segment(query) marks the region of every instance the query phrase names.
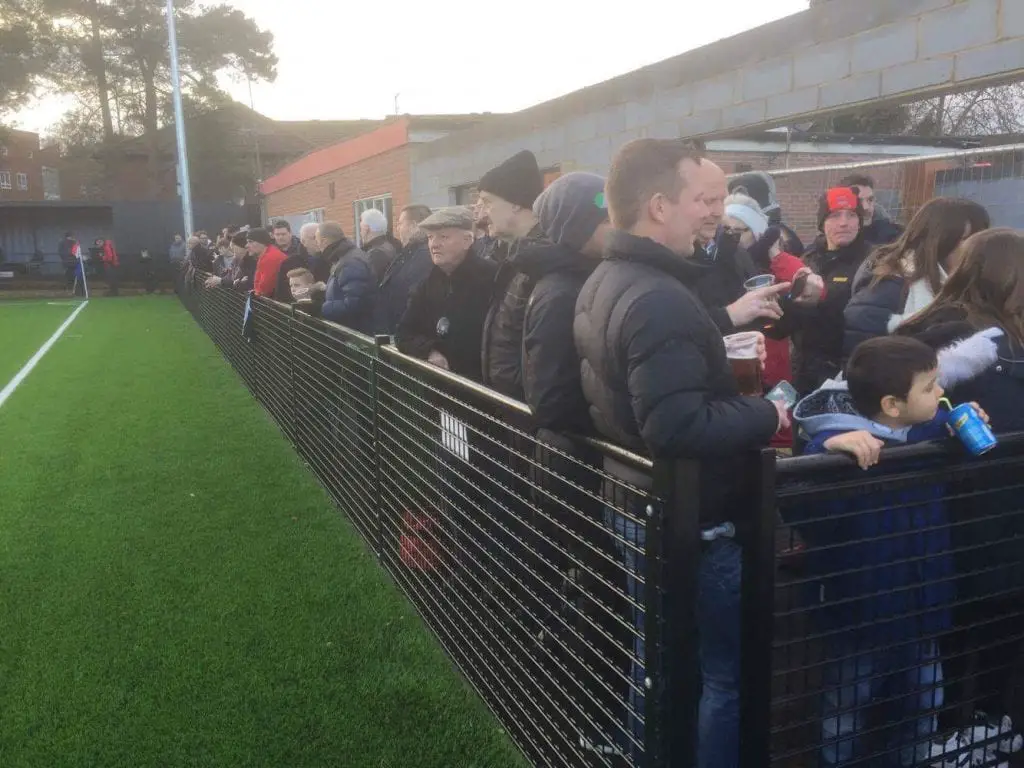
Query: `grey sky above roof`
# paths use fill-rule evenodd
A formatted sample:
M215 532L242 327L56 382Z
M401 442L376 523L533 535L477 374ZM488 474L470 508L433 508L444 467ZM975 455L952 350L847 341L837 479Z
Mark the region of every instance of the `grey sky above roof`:
M276 83L253 85L256 110L274 119L292 120L380 118L395 112L396 93L400 113L425 114L515 111L605 80L807 8L809 0L735 0L727 5L669 0L647 2L642 13L628 13L581 0L519 0L513 5L457 1L447 4L445 13L433 13L421 2L394 0L387 7L379 34L347 4L321 0L291 0L286 7L276 0L227 0L275 34L275 50L280 59ZM16 126L44 132L72 102L47 98L17 115ZM246 83L222 83L237 100L249 103Z

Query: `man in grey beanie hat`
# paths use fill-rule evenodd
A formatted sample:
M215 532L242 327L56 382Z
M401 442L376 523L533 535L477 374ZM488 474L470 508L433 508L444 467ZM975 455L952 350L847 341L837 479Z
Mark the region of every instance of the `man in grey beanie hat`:
M534 203L533 210L542 229L551 241L579 252L584 252L595 233L600 230L602 234L610 227L604 196L605 179L595 174L580 172L574 172L562 176L550 184ZM603 237L596 245L598 256L603 246Z

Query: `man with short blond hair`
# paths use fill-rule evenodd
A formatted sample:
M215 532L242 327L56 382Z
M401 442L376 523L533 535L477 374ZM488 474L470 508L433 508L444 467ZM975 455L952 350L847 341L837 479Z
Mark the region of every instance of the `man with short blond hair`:
M698 569L697 617L702 677L697 768L714 768L738 765L739 634L741 550L728 531L754 510L743 510L744 453L766 445L775 433L789 424L786 408L761 398L739 395L719 329L693 291L709 267L694 256L694 242L708 213L698 156L680 140L639 139L623 146L613 161L605 192L614 229L607 237L604 258L584 284L577 302L574 329L575 345L580 357L583 391L597 431L606 439L658 460L695 459L700 462L699 509L704 551ZM645 530L632 521L646 516L643 508L630 508L612 518L616 535L636 547L621 546L619 555L628 571L645 572ZM636 662L630 671L635 684L628 689L633 711L644 713L645 668ZM632 484L641 481L634 470L608 458L603 469ZM645 602L643 583L630 579L628 589L641 606ZM626 725L642 743L644 724L636 717ZM633 649L638 659L645 659L644 641L639 637ZM642 627L642 610L629 618Z

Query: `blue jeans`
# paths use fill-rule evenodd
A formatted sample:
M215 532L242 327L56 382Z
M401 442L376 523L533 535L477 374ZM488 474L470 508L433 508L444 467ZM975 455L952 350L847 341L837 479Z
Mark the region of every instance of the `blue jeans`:
M696 614L699 633L699 650L703 687L699 706L697 768L736 768L739 759L738 740L740 662L740 589L742 559L740 546L729 538L719 538L705 545L699 569ZM643 575L646 557L626 544L631 544L644 552L647 530L625 517L606 509L606 522L622 540L617 545L626 569ZM628 716L627 729L639 743L643 744L644 732L642 719L645 707L645 647L644 638L641 633L633 639L633 653L638 661L631 663L630 677L634 684L629 690L628 702L633 715ZM642 606L644 598L642 581L627 577L626 592ZM635 607L630 618L637 629L643 630L644 609ZM633 750L629 750L635 760L640 760Z
M719 538L706 545L699 569L696 617L699 635L699 648L702 684L698 722L697 768L737 768L739 761L740 620L740 605L742 562L742 549L732 538Z
M943 672L935 642L906 643L888 648L859 653L840 642L831 654L845 657L826 665L823 720L821 725L822 741L822 764L829 766L848 764L878 749L866 746L859 734L865 727L865 711L877 702L885 702L885 712L881 722L896 723L887 734L886 745L890 752L884 764L894 766L926 765L930 754L930 741L937 729L935 711L943 706Z

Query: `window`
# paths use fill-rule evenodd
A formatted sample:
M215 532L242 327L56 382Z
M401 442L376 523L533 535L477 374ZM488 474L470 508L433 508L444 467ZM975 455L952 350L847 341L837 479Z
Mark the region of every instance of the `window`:
M0 171L0 189L6 189L8 190L12 188L11 172L8 170L5 171Z
M7 147L3 145L0 145L0 157L7 157L9 153L9 151Z
M304 214L307 218L307 223L323 223L325 220L325 208L319 208L308 211Z
M386 195L358 200L353 203L354 225L354 238L358 246L362 246L359 229L359 225L361 214L365 211L372 209L377 209L383 213L388 222L388 227L389 233L392 229L392 196L388 194Z
M17 173L17 184L18 190L23 191L28 191L28 177L26 173Z
M751 163L743 162L736 162L734 168L734 172L738 174L741 173L747 173L753 171L753 166Z

